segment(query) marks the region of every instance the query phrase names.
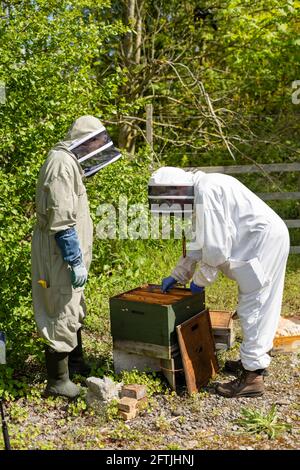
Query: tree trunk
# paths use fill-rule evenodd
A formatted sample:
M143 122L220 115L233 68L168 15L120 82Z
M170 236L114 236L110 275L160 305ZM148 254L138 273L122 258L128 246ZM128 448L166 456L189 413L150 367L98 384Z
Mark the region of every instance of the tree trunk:
M136 33L131 32L126 35L122 45L125 66L130 67L141 64L141 52L143 28L143 10L144 0L127 0L126 3L124 19L125 24L132 28ZM129 153L134 154L137 131L134 127L134 122L132 119L131 124L121 123L118 142L120 148L124 148ZM133 101L137 98L131 94L130 84L124 86L122 90L122 94L127 97L131 95L132 101Z
M135 151L135 144L137 132L131 125L124 123L123 122L120 126L119 136L118 140L118 144L119 148L123 148L125 150L129 153L133 155Z

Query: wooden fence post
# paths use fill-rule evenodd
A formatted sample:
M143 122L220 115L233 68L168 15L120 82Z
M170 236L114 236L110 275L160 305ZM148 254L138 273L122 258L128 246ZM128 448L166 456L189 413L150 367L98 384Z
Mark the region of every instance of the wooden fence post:
M146 139L152 151L153 149L153 105L151 104L147 104L146 107Z

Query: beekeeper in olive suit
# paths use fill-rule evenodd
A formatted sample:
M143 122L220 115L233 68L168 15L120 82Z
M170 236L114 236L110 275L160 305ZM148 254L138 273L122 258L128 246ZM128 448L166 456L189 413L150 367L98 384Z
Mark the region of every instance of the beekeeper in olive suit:
M200 171L194 174L178 168L166 167L155 171L149 181L149 200L154 208L162 204L166 208L169 203L183 206L193 203L193 214L195 226L195 236L188 246L187 257L181 257L171 275L162 281L162 291L166 292L177 282L184 284L193 278L191 289L197 290L198 286L206 286L213 283L220 271L238 283L239 292L237 312L242 326L243 340L240 350L241 361L227 361L226 368L233 372L241 372L237 380L217 385L217 392L226 397L249 396L258 396L264 394L264 377L271 360L268 352L272 349L273 341L279 320L281 310L286 264L289 251L289 235L286 225L275 212L258 197L233 177L221 174L206 174Z
M92 257L93 229L84 180L95 174L105 166L115 161L120 157L101 122L93 116L82 116L74 122L64 140L56 145L49 153L40 171L36 191L36 212L37 220L32 239L32 288L35 319L39 333L48 343L45 354L48 380L45 395L61 395L72 398L79 394L79 388L69 379L69 367L72 374L77 373L88 376L89 368L83 360L81 338L81 326L86 313L84 298L84 286L87 280Z

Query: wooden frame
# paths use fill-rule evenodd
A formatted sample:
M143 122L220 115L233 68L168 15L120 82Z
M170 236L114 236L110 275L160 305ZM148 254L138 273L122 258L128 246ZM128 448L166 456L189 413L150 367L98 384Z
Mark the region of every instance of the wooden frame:
M218 364L209 313L210 312L206 309L176 327L183 366L187 386L189 394L200 391L201 387L206 386L209 380L215 376L218 371Z

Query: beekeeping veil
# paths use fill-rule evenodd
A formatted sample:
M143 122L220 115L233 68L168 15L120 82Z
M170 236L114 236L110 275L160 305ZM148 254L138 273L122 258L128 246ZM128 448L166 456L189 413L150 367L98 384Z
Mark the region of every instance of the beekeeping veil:
M120 152L116 149L113 143L101 121L95 117L91 116L82 116L75 121L71 127L64 141L68 148L76 157L86 177L94 175L101 169L119 159L121 156Z
M194 201L194 181L193 174L182 169L173 167L163 167L153 173L149 180L148 187L148 196L150 211L155 214L164 214L185 215L193 213Z

